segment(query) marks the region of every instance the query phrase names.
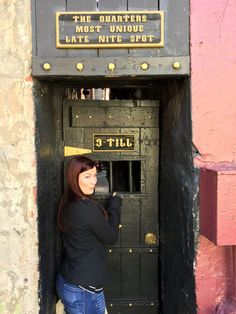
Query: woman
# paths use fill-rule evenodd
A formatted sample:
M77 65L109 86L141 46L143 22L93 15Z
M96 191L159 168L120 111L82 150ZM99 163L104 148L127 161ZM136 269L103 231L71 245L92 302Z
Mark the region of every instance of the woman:
M62 234L62 238L64 247L64 255L57 279L57 292L64 305L66 313L71 314L105 314L105 303L103 291L103 287L106 282L106 253L105 244L115 244L117 240L120 220L120 214L121 198L117 196L112 196L106 210L91 199L97 180L96 162L84 156L76 156L70 162L67 171L67 179L68 187L65 191L60 204L57 218L59 228Z

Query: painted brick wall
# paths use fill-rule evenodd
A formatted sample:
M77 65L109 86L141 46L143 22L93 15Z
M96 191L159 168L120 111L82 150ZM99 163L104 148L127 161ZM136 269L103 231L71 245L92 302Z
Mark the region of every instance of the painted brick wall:
M36 171L34 137L34 108L32 92L33 84L30 78L31 56L31 21L30 0L1 0L0 9L0 40L1 44L0 55L0 154L0 206L1 210L0 219L0 313L22 313L33 314L38 313L38 268L37 211L35 200L36 188Z

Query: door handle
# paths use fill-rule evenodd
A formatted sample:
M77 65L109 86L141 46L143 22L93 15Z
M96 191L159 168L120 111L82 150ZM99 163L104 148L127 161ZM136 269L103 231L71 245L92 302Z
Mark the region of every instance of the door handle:
M145 236L145 244L149 245L153 245L157 243L157 238L155 234L153 233L147 233Z

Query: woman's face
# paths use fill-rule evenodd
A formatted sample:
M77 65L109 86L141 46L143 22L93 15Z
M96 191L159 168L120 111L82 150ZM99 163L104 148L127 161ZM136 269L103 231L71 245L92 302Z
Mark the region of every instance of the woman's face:
M97 182L97 171L96 167L93 167L93 168L83 172L79 175L78 183L81 190L85 195L90 195L94 193L95 186Z

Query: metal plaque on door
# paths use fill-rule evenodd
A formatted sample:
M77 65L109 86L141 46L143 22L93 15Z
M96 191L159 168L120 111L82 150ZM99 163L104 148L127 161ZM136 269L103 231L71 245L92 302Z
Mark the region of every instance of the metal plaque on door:
M93 134L93 151L97 152L100 151L106 152L123 151L134 151L134 134Z

